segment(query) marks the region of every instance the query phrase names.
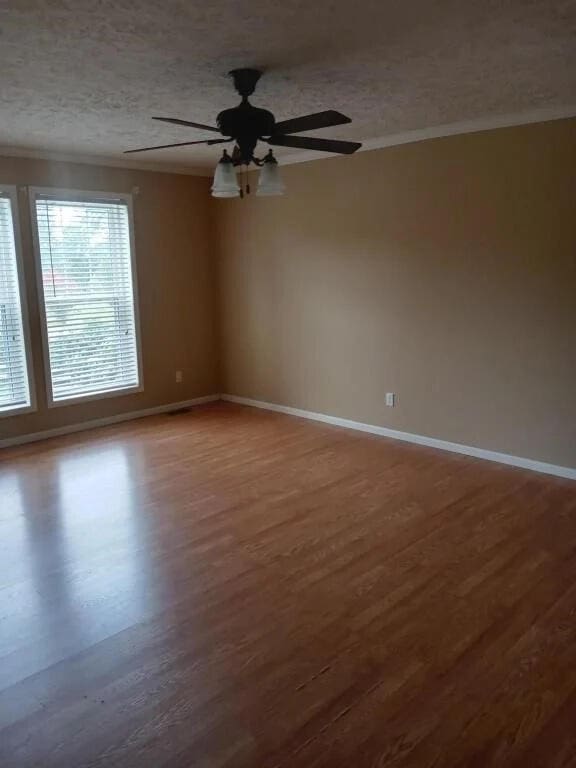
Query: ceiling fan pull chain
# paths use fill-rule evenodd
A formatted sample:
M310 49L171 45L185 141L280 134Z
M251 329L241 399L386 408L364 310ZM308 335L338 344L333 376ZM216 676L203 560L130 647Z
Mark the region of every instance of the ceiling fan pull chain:
M250 194L250 185L248 179L248 168L244 164L240 166L240 180L241 194L241 198Z

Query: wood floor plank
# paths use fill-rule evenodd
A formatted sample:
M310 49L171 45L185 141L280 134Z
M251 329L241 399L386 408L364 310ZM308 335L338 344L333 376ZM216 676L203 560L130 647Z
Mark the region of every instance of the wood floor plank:
M0 763L4 768L137 767L277 768L516 766L576 767L574 728L576 688L576 485L572 482L235 405L222 403L4 450L0 455Z

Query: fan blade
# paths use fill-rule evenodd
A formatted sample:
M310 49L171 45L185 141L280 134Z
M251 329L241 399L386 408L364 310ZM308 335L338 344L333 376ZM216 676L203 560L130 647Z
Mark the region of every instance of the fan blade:
M152 119L159 121L180 125L186 126L208 131L220 133L218 128L209 126L202 124L179 119L175 118L159 117L152 117Z
M350 118L334 110L329 110L283 121L276 124L276 129L277 133L288 134L345 124L351 122Z
M230 139L220 139L218 140L203 140L162 145L129 150L122 152L125 154L136 153L175 147L203 144L211 145L223 143L227 143Z
M270 137L267 141L271 145L323 151L341 154L351 154L357 151L362 145L361 143L310 137L289 136L279 135Z

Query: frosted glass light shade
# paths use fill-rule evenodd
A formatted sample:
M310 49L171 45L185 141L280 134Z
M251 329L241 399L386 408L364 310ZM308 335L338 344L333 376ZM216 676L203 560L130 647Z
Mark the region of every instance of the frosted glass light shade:
M285 191L285 186L281 178L278 164L274 157L270 154L266 159L260 170L258 187L256 193L257 196L274 196L283 195Z
M212 188L211 187L212 196L222 198L232 198L240 196L240 190L233 164L230 158L225 154L216 166Z

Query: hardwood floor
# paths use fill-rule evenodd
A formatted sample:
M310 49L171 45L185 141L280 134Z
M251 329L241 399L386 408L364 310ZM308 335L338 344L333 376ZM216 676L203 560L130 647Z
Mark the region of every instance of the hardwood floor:
M180 415L156 417L0 452L0 764L5 768L200 768L320 768L495 766L565 768L576 764L576 483L231 404L214 404Z

